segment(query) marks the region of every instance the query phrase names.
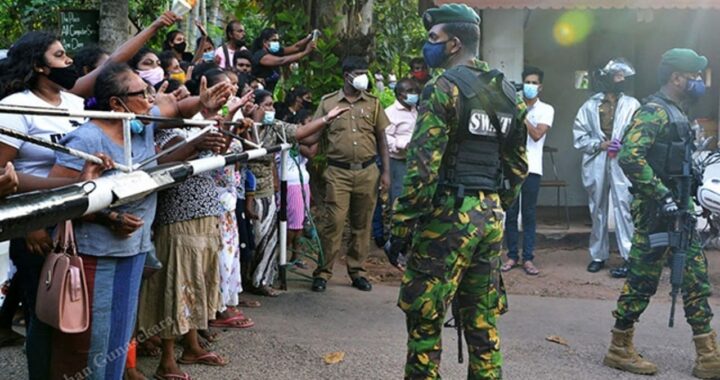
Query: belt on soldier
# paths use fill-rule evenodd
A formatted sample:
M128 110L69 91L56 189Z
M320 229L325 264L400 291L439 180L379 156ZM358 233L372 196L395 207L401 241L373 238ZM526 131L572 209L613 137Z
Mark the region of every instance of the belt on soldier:
M361 170L366 168L376 162L376 158L372 158L362 163L350 163L344 162L328 159L328 165L334 166L340 168L348 170Z

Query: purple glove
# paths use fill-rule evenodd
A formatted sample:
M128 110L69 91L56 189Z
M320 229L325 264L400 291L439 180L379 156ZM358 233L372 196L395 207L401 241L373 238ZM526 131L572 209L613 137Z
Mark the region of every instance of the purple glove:
M622 143L617 139L613 139L608 147L608 153L612 155L616 155L622 147Z

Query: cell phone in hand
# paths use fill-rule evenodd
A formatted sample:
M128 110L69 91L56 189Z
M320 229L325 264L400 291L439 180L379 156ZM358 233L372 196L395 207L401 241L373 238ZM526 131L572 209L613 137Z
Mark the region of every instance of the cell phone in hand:
M314 29L312 32L312 41L317 41L321 33L318 29Z

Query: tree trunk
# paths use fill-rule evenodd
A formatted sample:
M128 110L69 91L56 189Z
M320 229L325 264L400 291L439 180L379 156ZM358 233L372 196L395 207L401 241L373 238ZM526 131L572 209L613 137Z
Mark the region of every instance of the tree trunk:
M220 0L212 0L211 3L211 8L209 14L210 19L209 17L208 23L210 23L216 26L218 26L222 28L224 27L221 22L219 18L220 4Z
M332 27L336 31L341 42L336 49L335 53L341 58L350 55L366 56L370 59L373 59L372 53L374 44L373 13L373 8L374 0L358 0L349 4L345 2L329 2L322 0L316 0L312 9L316 12L312 19L316 22L318 28Z
M101 0L100 7L99 46L107 51L112 52L128 39L129 21L128 17L129 9L129 0Z

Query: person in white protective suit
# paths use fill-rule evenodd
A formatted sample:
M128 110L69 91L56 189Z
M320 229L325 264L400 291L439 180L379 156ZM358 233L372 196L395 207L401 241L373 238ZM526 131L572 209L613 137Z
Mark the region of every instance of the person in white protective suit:
M626 264L631 246L633 227L630 211L631 194L629 192L630 183L624 175L615 157L621 146L621 140L634 112L641 106L638 100L623 93L627 83L626 78L634 75L635 71L631 64L622 58L611 59L605 67L594 72L591 81L595 94L585 102L578 112L573 127L574 147L583 153L581 173L583 185L589 194L589 206L592 222L592 231L590 236L589 249L591 260L587 268L588 272L595 273L602 269L609 256L608 207L610 198L614 207L615 232L620 253ZM627 264L611 270L611 276L620 278L627 276Z

